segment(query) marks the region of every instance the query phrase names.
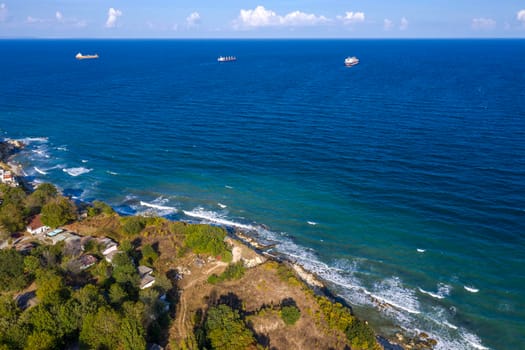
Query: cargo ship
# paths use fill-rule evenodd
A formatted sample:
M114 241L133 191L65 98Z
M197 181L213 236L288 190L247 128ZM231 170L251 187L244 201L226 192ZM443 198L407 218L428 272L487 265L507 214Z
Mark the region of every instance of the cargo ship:
M217 59L218 62L226 62L235 61L238 59L234 56L219 56Z
M75 57L77 60L90 59L95 59L99 58L99 56L98 54L92 55L84 55L79 52L80 53L77 53Z

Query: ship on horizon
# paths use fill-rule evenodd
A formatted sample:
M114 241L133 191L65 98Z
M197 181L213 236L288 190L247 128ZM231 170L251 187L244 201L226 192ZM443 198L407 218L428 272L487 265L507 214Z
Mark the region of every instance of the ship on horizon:
M218 62L226 62L235 61L238 59L234 56L219 56L217 59Z
M357 57L353 56L351 57L347 57L344 62L345 66L350 67L358 64L359 63L359 59Z
M99 56L98 54L90 55L83 55L84 54L80 53L81 52L77 53L75 57L77 60L90 59L95 59L99 58Z

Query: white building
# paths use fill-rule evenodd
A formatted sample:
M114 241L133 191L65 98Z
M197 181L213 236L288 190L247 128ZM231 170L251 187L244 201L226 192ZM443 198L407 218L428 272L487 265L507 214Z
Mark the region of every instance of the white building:
M46 232L51 228L49 227L44 225L41 221L41 215L39 214L35 216L34 216L28 226L26 227L27 231L33 235L40 234L42 234Z

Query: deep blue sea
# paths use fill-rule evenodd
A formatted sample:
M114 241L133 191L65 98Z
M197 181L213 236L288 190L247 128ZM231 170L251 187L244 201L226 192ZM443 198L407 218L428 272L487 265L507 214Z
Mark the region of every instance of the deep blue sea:
M524 349L525 332L525 40L78 40L1 40L0 45L0 131L5 138L22 139L29 145L17 158L31 180L53 182L67 194L82 200L104 199L122 213L154 213L176 219L224 224L251 231L260 238L277 242L277 250L293 258L328 281L333 290L356 306L356 312L384 332L396 331L392 324L425 332L439 340L438 349ZM356 55L362 63L349 69L343 66L344 57ZM77 61L74 57L78 51L87 54L99 53L100 59ZM218 55L237 55L237 62L217 63Z

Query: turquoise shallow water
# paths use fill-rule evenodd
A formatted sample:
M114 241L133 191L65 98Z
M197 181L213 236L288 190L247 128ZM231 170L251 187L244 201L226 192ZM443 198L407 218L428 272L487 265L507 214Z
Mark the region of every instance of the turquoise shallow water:
M525 42L517 40L341 41L337 40L257 41L191 41L6 40L0 42L0 128L5 137L24 139L29 146L17 157L32 180L54 182L70 195L83 200L104 199L123 213L153 212L173 218L227 224L250 230L262 238L279 242L278 248L330 282L333 289L364 312L372 311L409 329L420 329L439 339L439 349L519 349L525 341L525 275L523 271L525 240L525 69L520 59L525 55ZM75 61L77 51L100 54L99 60ZM342 66L345 56L357 55L362 63L349 69ZM215 61L218 55L236 55L239 60L222 65ZM386 323L371 315L377 325Z

